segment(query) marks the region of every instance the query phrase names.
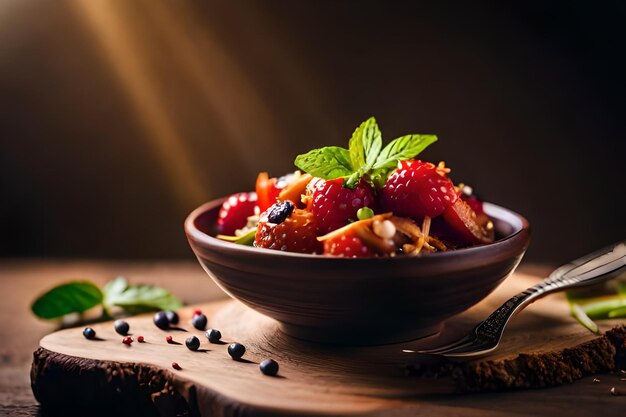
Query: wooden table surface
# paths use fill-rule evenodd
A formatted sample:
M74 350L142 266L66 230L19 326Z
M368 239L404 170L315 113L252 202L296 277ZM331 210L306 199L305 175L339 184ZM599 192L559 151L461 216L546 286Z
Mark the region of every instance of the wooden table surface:
M43 415L31 392L29 375L33 352L44 335L57 329L57 324L37 320L30 312L29 305L33 298L39 293L56 284L71 279L89 279L101 285L118 275L123 275L133 282L154 283L168 288L189 304L220 299L226 297L212 282L196 262L131 262L22 260L10 261L0 261L0 293L4 299L0 304L0 316L2 320L0 331L0 415L25 416ZM626 395L626 382L613 375L602 375L597 377L601 382L594 382L594 378L586 378L571 385L548 389L476 395L453 395L435 398L424 406L424 415L457 416L553 416L557 413L568 417L594 415L600 409L603 415L622 415L626 407L626 396L612 396L609 391L614 385ZM528 272L547 271L551 269L523 264L522 269ZM403 410L397 410L389 415L404 415Z

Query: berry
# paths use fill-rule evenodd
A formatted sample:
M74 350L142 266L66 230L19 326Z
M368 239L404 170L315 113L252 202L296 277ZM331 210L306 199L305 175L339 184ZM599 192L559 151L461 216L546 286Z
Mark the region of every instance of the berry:
M270 223L279 224L286 220L285 219L289 217L295 208L294 204L290 201L284 201L273 205L268 212L267 216Z
M231 195L224 202L219 212L217 221L219 234L228 235L234 235L236 230L246 226L248 217L254 215L257 202L257 196L255 192L244 192Z
M317 241L316 236L315 218L311 212L299 209L294 209L289 217L285 218L280 224L276 224L269 221L269 214L275 206L285 203L277 203L261 215L257 229L254 245L259 247L277 250L301 253L321 253L322 249L321 243Z
M453 184L448 177L446 168L438 167L431 163L415 160L401 161L398 167L390 176L381 192L381 203L385 211L392 211L394 215L408 217L418 220L426 216L435 217L440 215L459 198Z
M200 345L200 340L195 336L190 336L190 337L186 339L185 344L187 348L193 351L197 351L199 349Z
M193 312L192 316L194 316L202 314L202 310L200 309L195 309Z
M173 337L171 335L167 335L169 336L166 336L166 342L171 344L173 341Z
M357 219L357 212L360 208L372 206L374 202L374 195L372 189L366 182L362 181L352 190L343 186L344 179L340 178L329 180L324 180L320 178L315 178L307 185L307 193L311 198L311 209L316 219L317 234L322 235L346 225L348 221Z
M173 366L171 367L177 370L182 370L181 366L176 362L172 362L171 366Z
M206 328L207 322L207 318L203 313L195 315L192 318L192 324L195 328L199 330L203 330Z
M132 337L128 336L127 336L122 339L122 343L126 345L130 346L133 342L134 341Z
M364 245L361 239L360 239L353 233L348 232L333 238L328 239L324 241L324 254L342 257L356 258L373 257L373 252L368 247Z
M141 335L137 337L137 341L140 343L144 343L145 339L144 340L144 336L141 336Z
M127 335L129 330L129 324L126 322L122 320L116 320L114 323L114 327L116 332L121 335Z
M179 317L177 313L173 311L165 311L166 316L170 325L175 325L179 323Z
M94 329L90 327L86 327L83 331L83 336L87 339L93 339L96 337L96 333Z
M220 340L222 336L220 331L216 329L208 329L205 333L205 335L210 343L218 343Z
M165 311L161 311L154 314L153 320L154 324L159 328L163 330L168 329L170 325L170 322Z
M272 359L266 359L260 363L259 367L261 371L264 375L273 376L274 376L278 373L279 367L278 363Z
M228 353L231 357L232 359L237 360L241 359L241 358L244 354L246 350L245 346L239 343L233 343L228 346Z

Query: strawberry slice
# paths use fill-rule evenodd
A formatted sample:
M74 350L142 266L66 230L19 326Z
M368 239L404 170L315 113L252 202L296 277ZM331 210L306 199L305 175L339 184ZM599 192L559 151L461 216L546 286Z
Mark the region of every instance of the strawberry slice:
M493 242L494 238L494 232L488 217L484 214L481 222L476 214L467 202L462 199L457 199L455 203L447 208L441 215L446 227L441 227L441 224L438 225L443 238L459 244L484 244Z
M257 203L257 194L254 192L242 192L231 195L227 198L222 205L219 212L217 221L218 229L218 234L227 235L234 235L236 230L244 227L247 223L248 216L254 216Z

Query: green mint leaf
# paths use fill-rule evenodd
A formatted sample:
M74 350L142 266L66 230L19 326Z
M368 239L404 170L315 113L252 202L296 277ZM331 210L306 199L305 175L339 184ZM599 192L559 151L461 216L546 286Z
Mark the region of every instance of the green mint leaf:
M411 159L415 157L431 144L437 140L437 135L424 135L412 134L400 137L390 142L379 154L373 166L373 170L379 170L380 173L394 169L399 161Z
M362 169L364 173L375 163L382 147L382 135L380 130L374 117L371 117L359 125L354 132L349 142L349 150L352 169L356 172Z
M344 148L333 146L316 149L297 156L294 163L299 169L312 175L327 180L343 177L351 175L353 171L350 161L350 152Z
M31 309L36 316L45 319L51 319L58 318L71 313L81 313L100 304L103 299L103 295L99 288L91 282L85 281L72 281L53 288L35 300L31 306Z
M136 313L148 311L169 310L174 310L179 309L182 305L181 301L164 288L145 284L129 285L124 278L119 277L109 283L104 288L104 306L108 309L115 307L119 307L129 313Z

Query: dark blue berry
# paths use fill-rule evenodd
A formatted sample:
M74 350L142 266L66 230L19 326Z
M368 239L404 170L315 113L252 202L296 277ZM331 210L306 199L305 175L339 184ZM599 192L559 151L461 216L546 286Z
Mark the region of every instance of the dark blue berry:
M210 343L218 343L220 340L222 336L220 331L216 329L208 329L205 333L205 334L207 338Z
M171 325L177 325L179 322L179 317L177 313L173 311L166 311L165 313L170 324Z
M294 204L288 200L283 202L277 203L272 206L268 214L268 221L271 223L279 224L286 220L290 216L294 209Z
M94 339L96 335L96 334L95 330L90 327L86 327L83 331L83 336L88 339Z
M233 343L228 346L228 352L232 359L236 360L241 359L245 352L246 351L245 346L239 343Z
M203 314L197 314L192 317L192 324L196 329L201 330L205 330L207 323L207 317Z
M199 349L200 345L200 340L195 336L190 336L190 337L186 339L185 343L188 349L193 350L191 351L196 351Z
M274 376L278 373L279 367L278 363L272 359L267 359L261 362L259 367L261 371L264 375L273 376Z
M129 330L129 324L126 322L122 320L116 320L114 323L114 327L116 332L121 335L127 335Z
M161 311L154 314L153 320L154 324L159 328L164 330L169 328L170 322L167 316L167 314L163 311Z

